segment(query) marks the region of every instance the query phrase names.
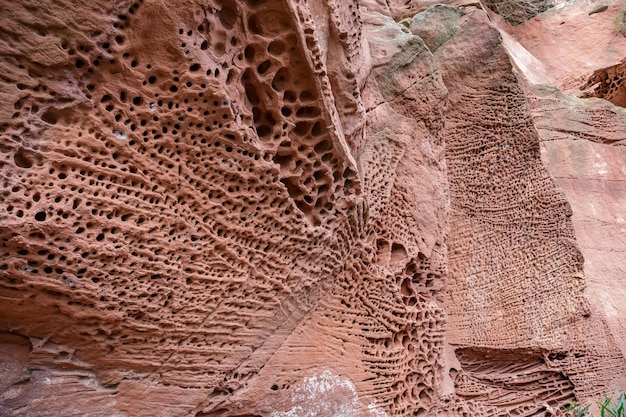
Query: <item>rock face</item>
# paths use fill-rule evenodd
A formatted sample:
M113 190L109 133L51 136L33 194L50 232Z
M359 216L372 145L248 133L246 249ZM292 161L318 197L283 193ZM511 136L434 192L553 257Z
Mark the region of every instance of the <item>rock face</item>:
M591 162L571 168L562 153L598 153L615 179L624 172L612 149L623 143L624 114L606 103L597 106L611 112L605 128L587 129L580 113L594 118L599 111L532 89L517 77L500 35L483 11L459 1L450 6L398 1L178 0L170 4L152 0L120 1L104 6L85 1L2 2L1 26L0 133L2 204L0 208L0 414L10 416L272 416L557 415L573 400L584 401L620 385L626 371L620 292L606 293L602 279L586 293L583 257L593 260L592 276L602 275L605 252L580 230L602 231L603 218L620 215L625 200L619 181L611 192L614 207L597 217L590 206L567 203L593 197L603 204ZM579 122L566 125L598 139L575 149L548 106ZM617 231L605 248L625 247ZM620 263L610 271L615 280L624 272Z
M623 1L608 0L603 2L588 1L572 2L565 2L542 14L522 25L512 27L505 24L506 30L512 35L535 57L545 66L552 79L553 85L572 95L580 96L586 88L592 86L588 83L595 72L599 72L617 65L623 60L626 47L626 37L618 32L618 21L622 12ZM591 83L596 84L599 80Z

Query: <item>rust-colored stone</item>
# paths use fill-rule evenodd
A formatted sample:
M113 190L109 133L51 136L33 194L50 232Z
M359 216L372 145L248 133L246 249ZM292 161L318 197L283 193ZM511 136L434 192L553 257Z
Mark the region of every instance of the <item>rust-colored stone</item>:
M619 385L626 370L619 291L607 295L601 264L618 280L622 263L611 264L581 233L614 232L605 250L625 244L619 235L620 182L610 188L615 206L587 225L583 200L598 191L589 159L571 156L571 171L560 153L599 153L611 178L620 181L618 145L623 143L624 112L605 101L571 101L556 90L531 85L518 78L510 59L514 36L504 42L485 12L462 0L432 7L433 2L312 0L117 1L106 5L80 0L28 2L2 1L0 83L0 414L10 416L162 416L231 417L475 415L560 415L571 400L587 400ZM585 129L585 121L606 114L604 127ZM577 132L589 140L581 149L570 140ZM592 276L590 290L585 290L585 271ZM551 79L547 64L539 79ZM585 270L582 256L594 263Z

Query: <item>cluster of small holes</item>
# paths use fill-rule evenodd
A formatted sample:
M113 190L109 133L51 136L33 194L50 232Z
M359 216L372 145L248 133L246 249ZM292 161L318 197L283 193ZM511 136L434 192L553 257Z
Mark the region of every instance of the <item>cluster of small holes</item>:
M335 47L337 51L332 54L326 54L328 62L330 84L331 84L338 114L341 119L346 140L351 148L353 154L359 154L364 141L365 110L361 99L359 82L357 78L357 73L362 70L362 66L366 59L362 46L363 45L361 16L358 10L358 0L349 0L351 1L330 2L330 19L335 30L336 41L341 48Z
M133 361L137 344L151 345L161 356L141 350L141 363L161 363L162 378L174 373L187 386L215 387L226 395L232 394L256 371L233 372L224 378L221 370L236 368L241 355L233 355L233 346L245 355L258 351L264 335L247 331L266 313L286 314L276 294L308 294L319 276L336 277L332 272L342 263L346 254L320 237L302 232L301 217L280 192L285 186L300 210L319 225L330 213L334 196L349 188L356 175L341 163L329 134L322 104L304 57L303 47L313 54L313 71L321 71L319 48L311 30L304 32L305 44L301 46L282 4L248 0L249 9L242 11L238 2L219 1L216 13L195 28L176 27L182 61L165 65L150 61L150 55L133 49L128 31L140 10L141 0L116 17L109 31L93 35L96 47L74 39L61 42L81 83L66 82L69 92L78 87L89 101L73 110L62 106L69 99L32 80L14 84L25 96L14 103L13 126L1 126L3 220L7 222L0 235L2 285L26 293L34 287L68 313L58 317L84 317L92 334L81 332L80 336L106 344L112 340L111 352ZM364 349L371 360L367 369L378 373L377 388L393 399L383 405L397 415L424 414L432 401L441 343L443 317L432 301L438 291L440 276L424 257L401 263L407 252L394 240L379 239L376 250L391 254L363 293L344 276L341 283L352 296L341 302L349 312L360 301L359 331L373 343ZM250 117L264 148L259 151L233 122L237 117L221 86L241 83L250 109ZM29 141L26 117L34 117L55 135L45 147ZM550 386L549 400L569 396L570 385L557 375L535 378L535 384ZM489 146L481 143L464 147L450 173L465 163L491 153ZM494 364L484 358L461 354L463 367L476 376ZM198 50L217 58L234 56L245 65L240 75L235 67L196 59ZM481 111L481 120L494 124L490 132L514 128L499 125L506 118ZM106 310L118 320L112 329L94 329ZM529 415L543 412L540 406L523 404L508 414ZM458 390L472 397L480 383L466 384L454 375ZM363 257L354 257L354 278L368 276ZM527 369L528 360L512 360L496 369ZM556 200L548 191L529 204L552 206ZM479 186L492 173L485 169L471 186L481 196ZM271 314L265 332L276 335L277 321ZM492 188L510 188L511 181L495 181ZM227 335L243 343L229 344L215 335ZM178 334L180 328L196 329L190 336ZM233 34L250 33L251 41L243 41ZM270 386L271 391L290 388L283 383ZM475 205L468 208L470 215L480 214ZM31 80L42 76L32 67ZM362 311L381 312L372 318ZM136 325L142 332L127 332Z
M388 318L393 324L387 326L393 330L390 336L381 335L369 338L374 345L375 358L394 358L383 369L379 361L378 368L389 373L393 382L388 406L393 415L420 415L428 412L438 402L437 385L442 372L441 358L445 325L443 309L440 307L442 299L442 283L441 272L432 266L429 258L420 253L416 258L409 257L403 244L379 237L376 242L376 251L375 264L380 265L380 269L374 267L373 271L387 276L384 282L393 289L393 295L385 294L380 298L381 309L389 309L388 303L399 302L404 308L396 307L390 310L394 313Z
M400 21L406 18L412 17L420 11L420 4L412 0L389 0L388 3L390 11L394 20L396 21Z
M456 354L461 366L461 370L452 369L450 375L455 384L456 392L462 400L480 400L482 406L487 415L508 415L524 417L537 416L553 416L555 411L564 412L568 405L575 402L574 385L560 369L549 366L541 353L512 350L505 352L487 349L481 350L469 348L456 350ZM507 399L512 395L517 400L513 403ZM477 392L489 393L489 395L476 395Z
M135 22L147 18L139 1L114 17L112 27L87 47L75 39L62 42L62 49L67 52L78 81L72 85L88 99L79 105L64 107L62 101L46 100L46 107L23 100L15 104L16 112L33 114L54 137L43 150L23 143L7 152L12 169L18 169L26 176L6 184L6 220L25 231L22 238L7 230L0 237L6 260L0 266L10 277L9 287L22 288L46 276L45 301L89 319L96 328L103 311L116 315L125 327L98 328L99 349L106 348L111 357L133 356L133 343L151 343L160 359L173 358L162 366L163 380L193 367L203 367L203 376L186 382L188 386L213 386L224 383L226 396L233 393L253 372L236 372L225 379L222 370L238 366L230 345L213 339L213 332L233 334L262 312L281 308L280 298L308 291L338 265L347 244L337 248L305 226L307 217L294 207L286 188L293 193L303 212L316 211L315 225L332 211L333 194L356 175L345 169L334 152L314 86L292 79L283 71L271 88L272 69L262 62L254 63L255 77L265 72L270 92L289 88L284 113L274 116L283 126L278 140L258 139L238 120L237 96L224 91L242 76L228 61L230 55L244 54L245 45L234 25L242 24L236 4L220 3L217 11L196 27L161 27L178 39L180 58L167 63L152 60L151 54L137 47ZM170 330L184 324L195 328L206 316L206 310L217 309L210 322L188 339ZM262 337L251 332L238 339L237 347L254 351ZM299 158L290 166L284 153L292 136L299 141ZM193 362L198 349L209 349L212 363L206 366ZM294 36L289 41L300 61L297 69L305 72L304 55ZM280 41L266 40L266 54L284 54ZM239 320L232 320L233 308L243 312ZM273 320L267 326L270 331L281 323ZM128 329L141 328L141 336Z
M427 288L422 278L440 276L441 271L434 270L425 256L414 259L397 256L387 257L388 262L384 265L376 259L383 257L375 255L376 247L363 247L363 252L358 251L346 262L345 273L337 277L332 292L341 298L340 305L324 313L326 318L341 328L349 335L356 332L366 339L361 342L362 350L362 359L368 374L368 381L377 394L377 405L391 415L405 416L426 415L438 402L438 387L443 369L441 359L445 326L443 311L437 302L441 294L437 287ZM379 238L377 245L382 252L392 247L406 255L399 243L390 244L386 239ZM413 279L408 288L401 288L404 278ZM378 311L374 319L368 311Z
M463 120L462 124L446 125L446 145L447 176L450 188L450 232L448 236L448 300L446 309L449 328L455 329L457 344L469 346L490 346L498 349L472 349L457 352L462 368L452 374L457 394L494 408L485 410L489 415L560 415L559 405L570 401L574 384L578 392L584 392L587 383L578 374L591 375L585 366L547 368L544 363L548 346L571 346L571 335L589 332L589 324L582 321L583 257L574 243L571 210L541 161L539 142L526 99L511 68L502 45L488 65L493 70L489 79L483 77L485 66L465 68L466 79L474 80L470 89L458 76L458 58L473 59L466 52L451 54L440 68L449 90L459 92L448 96L447 120ZM582 349L594 351L598 362L611 363L612 371L593 369L603 380L625 368L612 361L614 346L599 349L595 343ZM486 37L477 41L478 51L498 37Z
M252 115L252 120L259 138L281 168L281 180L298 208L316 225L329 221L328 217L334 212L334 198L354 187L356 173L340 161L327 128L327 117L323 113L321 101L312 71L308 66L303 48L296 35L297 31L280 5L265 1L262 6L254 4L242 11L244 27L249 39L241 55L242 62L246 67L241 76L241 80ZM315 39L309 33L305 39Z
M626 63L621 63L614 66L596 71L587 83L587 87L594 86L591 92L584 94L583 97L593 97L602 98L620 107L626 107L626 87L624 83L626 79Z

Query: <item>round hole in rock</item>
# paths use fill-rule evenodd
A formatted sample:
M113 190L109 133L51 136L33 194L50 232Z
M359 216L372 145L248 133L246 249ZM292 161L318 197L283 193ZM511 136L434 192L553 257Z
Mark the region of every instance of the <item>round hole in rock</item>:
M268 136L272 133L272 129L268 126L266 125L262 125L257 127L257 133L259 137L264 137Z
M53 111L51 110L47 110L41 117L44 122L45 122L53 125L57 123L57 118Z
M33 166L33 162L27 153L22 149L20 149L14 156L14 161L17 166L21 168L30 168Z
M286 49L286 47L285 43L279 40L274 40L269 44L267 49L269 53L275 56L276 56L280 55L284 53Z
M263 74L265 74L271 67L271 61L269 60L264 60L257 68L257 72L262 75Z
M244 55L249 62L251 62L253 61L256 54L255 48L251 45L249 45L245 48L244 53Z
M308 133L309 127L309 123L307 122L302 121L297 123L293 131L296 135L302 136Z

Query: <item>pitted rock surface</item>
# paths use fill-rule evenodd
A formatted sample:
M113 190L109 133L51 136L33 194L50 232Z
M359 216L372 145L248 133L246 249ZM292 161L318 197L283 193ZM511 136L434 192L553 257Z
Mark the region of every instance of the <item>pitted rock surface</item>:
M583 258L572 223L572 208L542 162L539 136L566 134L547 118L547 102L575 119L581 108L531 94L515 73L501 39L484 12L471 6L460 8L407 1L177 0L168 4L154 0L118 1L105 5L76 0L30 2L2 2L0 37L4 53L0 61L0 192L0 414L10 416L269 416L560 415L571 401L587 399L613 388L626 370L619 320L607 321L586 300ZM619 110L607 122L616 130L625 122ZM604 137L600 129L586 134Z

